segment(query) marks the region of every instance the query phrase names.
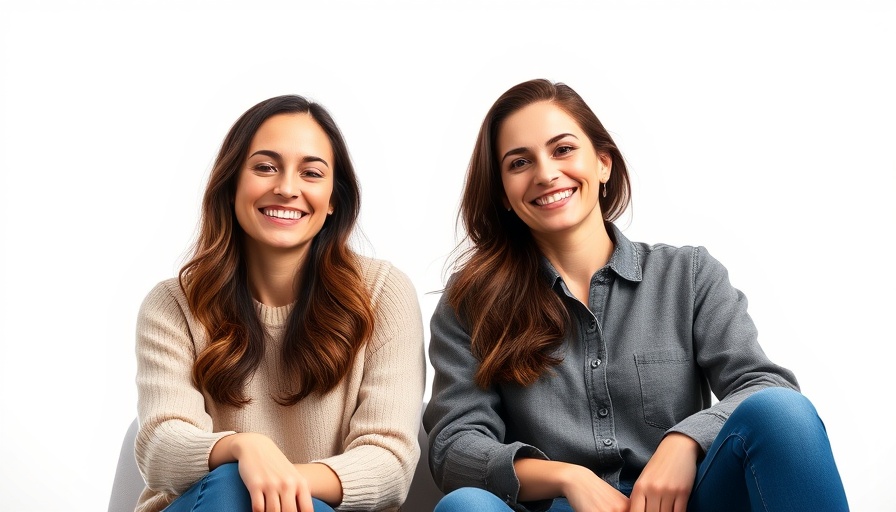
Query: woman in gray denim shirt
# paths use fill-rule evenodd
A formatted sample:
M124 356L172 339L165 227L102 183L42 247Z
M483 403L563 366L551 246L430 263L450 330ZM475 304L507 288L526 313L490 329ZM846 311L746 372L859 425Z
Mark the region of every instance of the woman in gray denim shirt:
M622 154L592 111L569 86L534 79L511 88L492 106L482 125L471 161L460 211L471 243L432 317L430 355L436 372L431 399L423 417L430 441L430 465L437 484L448 494L437 506L437 512L529 510L624 511L848 510L847 501L823 424L809 401L799 393L793 372L772 363L760 348L744 295L730 285L725 268L702 248L632 243L611 222L627 208L631 192ZM710 392L720 399L713 406Z

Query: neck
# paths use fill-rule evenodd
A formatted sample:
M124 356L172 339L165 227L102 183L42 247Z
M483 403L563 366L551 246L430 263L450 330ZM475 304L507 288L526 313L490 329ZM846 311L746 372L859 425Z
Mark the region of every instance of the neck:
M298 275L307 257L308 249L307 245L300 251L279 251L254 247L246 247L245 256L247 267L250 291L255 299L265 305L273 307L285 306L295 302L298 283Z
M532 233L539 248L556 269L576 297L584 304L588 305L588 296L592 276L610 260L614 249L614 245L602 220L599 224L590 226L586 229L579 229L566 233L558 233L547 235Z

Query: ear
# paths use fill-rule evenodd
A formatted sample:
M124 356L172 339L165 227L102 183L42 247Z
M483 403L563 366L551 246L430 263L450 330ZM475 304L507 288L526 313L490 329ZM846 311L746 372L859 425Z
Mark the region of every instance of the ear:
M611 175L612 167L612 158L607 154L603 153L599 153L598 158L601 163L601 167L600 176L601 182L605 183L609 181Z
M332 203L330 203L328 208L327 215L332 215L334 211L334 207L333 207Z
M501 198L503 206L505 210L510 211L511 209L510 203L505 194L502 194L502 198Z

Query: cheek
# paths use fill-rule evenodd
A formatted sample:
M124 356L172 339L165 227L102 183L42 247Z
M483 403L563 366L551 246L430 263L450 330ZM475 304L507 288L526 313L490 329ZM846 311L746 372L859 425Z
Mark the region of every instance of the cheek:
M234 195L234 202L237 208L238 209L247 202L251 202L251 198L255 196L255 192L253 189L257 187L257 184L252 181L254 180L242 178L237 183Z
M245 231L246 227L246 224L249 219L251 212L252 205L245 200L245 197L238 193L235 196L233 207L234 214L237 222Z
M333 199L333 185L332 183L328 186L322 187L314 192L314 198L315 208L320 209L327 210Z
M255 209L254 191L251 183L247 183L242 181L237 184L232 206L237 221L244 230L253 210Z
M516 179L512 176L510 177L504 176L502 179L502 183L505 195L509 201L520 201L525 191L525 185L520 179Z

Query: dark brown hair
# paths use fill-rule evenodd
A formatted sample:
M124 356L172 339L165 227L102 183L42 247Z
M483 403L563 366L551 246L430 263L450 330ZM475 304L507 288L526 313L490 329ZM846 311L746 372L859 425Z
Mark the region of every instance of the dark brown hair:
M247 380L259 365L264 353L264 332L251 297L243 251L244 233L236 219L232 202L240 172L243 168L251 140L263 122L277 114L308 113L327 135L334 154L334 186L331 200L334 210L312 242L305 263L297 270L297 299L287 323L282 352L285 372L281 396L275 397L281 404L292 405L311 393L329 391L344 377L360 348L373 332L374 316L368 291L357 283L362 282L358 258L347 245L360 211L360 190L343 136L328 112L321 106L300 96L286 95L262 101L245 112L235 123L226 136L215 161L203 198L199 233L189 261L180 271L179 278L191 311L207 330L210 340L208 347L199 354L193 366L193 382L218 402L238 406L250 403L243 391Z
M630 200L630 181L622 154L595 114L575 91L565 84L536 79L519 84L506 91L493 105L483 120L469 165L459 215L471 246L457 259L458 270L446 289L448 302L470 324L472 352L481 361L475 377L478 385L484 388L496 383L531 384L546 370L559 362L554 352L562 341L569 320L566 309L540 273L541 254L527 226L512 212L508 212L501 206L504 195L497 151L497 138L503 122L512 114L535 102L551 102L571 116L588 137L598 155L606 155L612 160L611 175L606 185L607 196L598 198L605 221L615 220L626 210Z

